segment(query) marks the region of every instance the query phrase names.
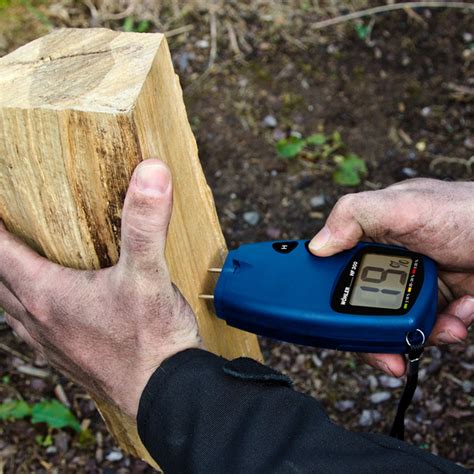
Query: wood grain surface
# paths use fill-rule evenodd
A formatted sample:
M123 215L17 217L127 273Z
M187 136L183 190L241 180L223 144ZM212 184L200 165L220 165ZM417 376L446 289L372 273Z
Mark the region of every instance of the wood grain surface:
M113 265L118 259L120 243L119 229L123 200L133 168L143 159L154 157L164 160L171 167L174 183L174 208L169 231L166 255L173 280L194 309L205 344L209 350L230 358L242 355L262 359L256 337L229 327L212 314L212 306L198 298L199 293L212 292L216 279L207 272L208 267L221 266L227 250L216 213L212 194L207 184L199 161L197 146L188 122L179 80L174 71L166 40L162 34L121 33L103 29L62 29L36 40L0 59L0 215L7 228L51 260L72 268L89 269ZM124 449L153 463L138 437L134 420L128 419L115 408L97 401L98 406L110 430Z

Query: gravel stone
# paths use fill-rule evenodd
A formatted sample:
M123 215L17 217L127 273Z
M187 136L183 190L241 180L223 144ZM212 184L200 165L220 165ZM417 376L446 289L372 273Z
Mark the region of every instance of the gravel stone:
M382 387L387 388L398 388L402 386L403 384L402 380L398 378L385 375L381 375L379 378L379 381Z
M464 141L464 145L467 149L472 150L474 150L474 137L467 137Z
M111 462L117 462L123 459L123 454L121 451L117 450L113 450L107 454L106 459Z
M441 412L443 408L441 404L435 401L431 400L427 400L425 403L425 405L429 412L433 414L439 413Z
M421 111L421 115L424 117L428 117L431 113L432 111L431 107L423 107Z
M463 40L467 43L470 43L473 39L473 35L469 32L464 32L462 36L463 36Z
M276 127L278 123L276 118L272 115L268 115L264 117L263 122L262 122L265 127L270 128L274 128Z
M472 344L467 347L465 355L466 355L466 359L469 359L474 357L474 344Z
M372 425L380 420L382 416L379 411L375 410L364 409L360 417L358 422L359 426L367 427L372 426Z
M381 391L383 392L377 392L373 393L370 397L370 401L374 404L382 403L382 402L386 401L391 398L391 396L390 392L386 391Z
M418 386L415 391L413 398L413 402L419 402L423 397L423 391L420 386Z
M336 401L335 407L338 411L343 412L350 410L355 407L355 402L352 400L342 400L337 402Z
M324 206L326 202L326 200L324 194L320 194L320 195L313 196L310 200L310 204L312 208L319 208Z
M195 43L196 47L197 47L201 49L205 49L209 47L209 41L205 40L199 40Z
M54 446L61 452L65 453L68 451L70 438L68 434L64 432L61 431L54 435Z
M406 167L405 166L402 170L402 174L409 178L413 178L417 176L418 174L418 172L412 168Z
M377 378L373 375L369 375L367 378L369 385L372 390L376 389L378 387L378 383Z
M258 212L252 211L248 211L250 212L245 212L243 215L244 220L250 225L255 226L259 223L260 219L260 215Z
M281 234L281 229L273 227L268 227L265 232L268 237L273 240L277 240L280 238Z
M47 383L43 380L38 378L33 378L30 383L31 388L35 391L39 393L41 393L45 392L48 387Z

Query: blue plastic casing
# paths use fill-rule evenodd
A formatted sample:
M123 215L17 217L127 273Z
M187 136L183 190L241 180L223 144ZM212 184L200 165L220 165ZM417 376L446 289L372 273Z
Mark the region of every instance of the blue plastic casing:
M230 325L253 333L277 339L306 345L352 351L388 353L403 353L408 351L406 336L420 329L428 339L435 321L437 305L437 272L435 263L426 256L411 253L400 247L369 243L360 243L355 248L330 257L323 258L312 255L307 248L307 240L289 242L296 247L288 253L279 253L273 248L280 242L266 242L243 245L228 254L214 293L214 302L216 314ZM336 288L340 288L343 276L357 256L370 249L394 251L416 257L418 271L415 291L409 295L411 301L404 314L391 314L387 311L370 308L366 314L356 314L334 310L333 297L337 300ZM412 267L410 274L417 271Z

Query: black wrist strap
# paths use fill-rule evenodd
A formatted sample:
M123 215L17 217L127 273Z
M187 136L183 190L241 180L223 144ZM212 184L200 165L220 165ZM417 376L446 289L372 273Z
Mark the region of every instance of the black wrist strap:
M402 440L404 439L404 424L405 414L413 398L413 396L417 386L418 378L419 363L424 350L425 336L421 330L417 330L414 337L407 336L406 340L409 347L408 358L408 367L406 384L398 406L396 415L389 436ZM418 339L415 343L414 339Z

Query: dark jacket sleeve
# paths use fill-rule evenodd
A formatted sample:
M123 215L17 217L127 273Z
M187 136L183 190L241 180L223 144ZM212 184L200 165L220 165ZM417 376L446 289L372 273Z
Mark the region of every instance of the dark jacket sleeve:
M141 397L138 415L138 430L144 445L166 474L203 473L207 474L298 473L466 473L459 466L395 439L382 435L350 432L332 423L316 400L292 389L291 382L286 376L250 359L243 358L229 361L202 350L192 349L177 354L164 362L151 377Z

